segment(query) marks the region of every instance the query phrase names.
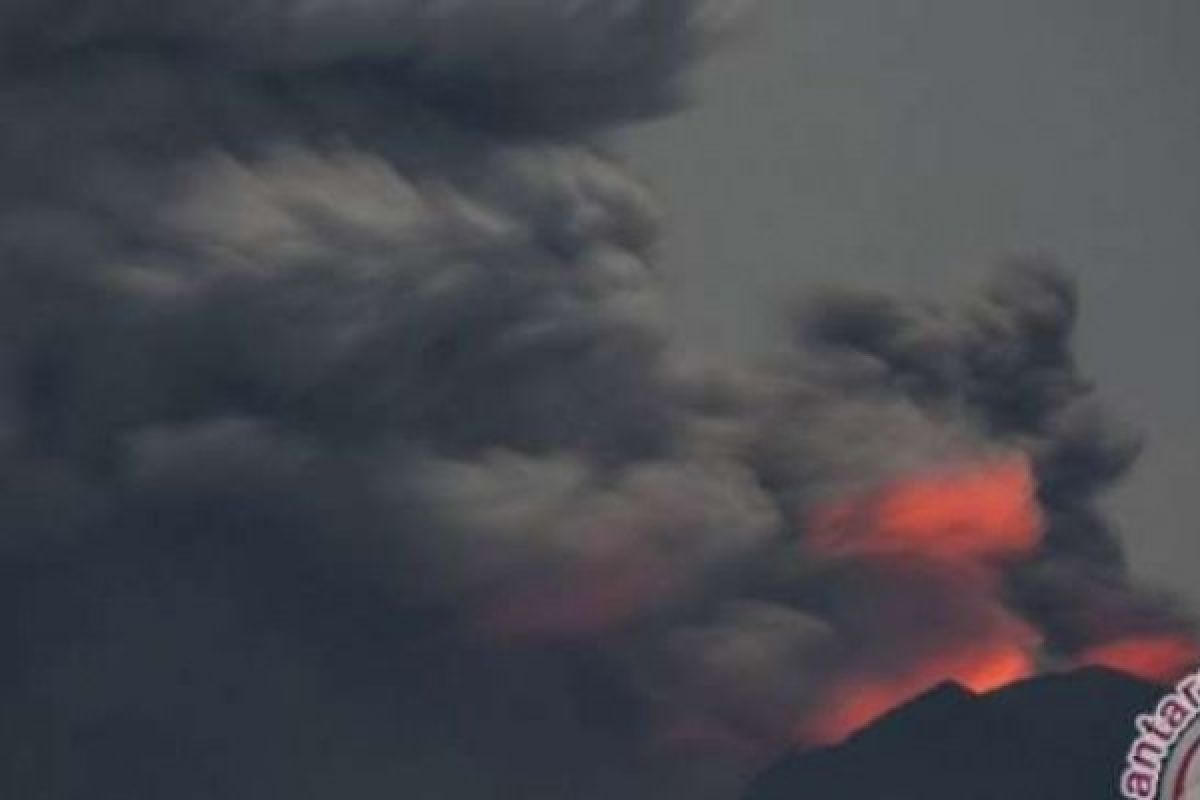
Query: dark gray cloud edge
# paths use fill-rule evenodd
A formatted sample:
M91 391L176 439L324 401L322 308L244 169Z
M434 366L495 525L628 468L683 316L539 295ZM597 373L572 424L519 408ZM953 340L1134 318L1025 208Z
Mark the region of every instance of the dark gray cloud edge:
M1130 465L1135 447L1105 419L1069 354L1075 290L1052 268L1009 268L980 301L961 312L911 307L883 297L825 296L798 320L795 360L767 367L718 363L665 339L651 267L658 213L646 191L595 139L609 127L670 108L685 67L717 37L728 6L694 1L278 2L15 2L0 10L0 175L0 624L10 645L0 684L1 785L26 798L640 798L724 796L742 771L780 746L831 680L869 665L887 672L1010 614L1037 623L1059 655L1127 633L1181 626L1167 604L1129 586L1118 547L1094 501ZM1042 553L1007 576L1002 597L964 595L954 576L900 559L805 560L805 518L824 497L920 469L1018 451L1030 454L1050 526ZM901 610L891 628L860 619L881 603Z

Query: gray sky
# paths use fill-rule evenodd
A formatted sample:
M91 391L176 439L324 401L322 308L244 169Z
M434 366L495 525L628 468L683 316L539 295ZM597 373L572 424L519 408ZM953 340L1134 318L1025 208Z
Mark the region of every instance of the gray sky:
M0 784L18 798L517 797L527 800L733 798L744 776L790 744L831 741L857 721L842 700L861 687L896 703L946 678L984 689L998 670L1015 678L1047 635L1047 653L1081 660L1133 636L1176 630L1176 615L1109 574L1111 534L1093 521L1092 489L1123 465L1120 441L1078 420L1077 373L1060 340L1074 307L1057 273L1012 271L983 319L954 331L880 307L829 297L807 341L830 346L827 359L778 393L740 380L701 381L662 348L653 263L658 219L642 185L593 141L657 109L706 36L710 0L89 0L0 0L0 638L9 644L0 690ZM1052 249L1085 272L1088 361L1158 444L1142 481L1121 500L1144 572L1191 583L1182 500L1196 481L1190 275L1196 127L1186 83L1195 23L1113 4L1127 18L1005 8L1003 20L955 0L946 7L766 6L745 44L699 76L709 103L690 115L643 130L636 156L674 211L665 271L681 327L702 344L756 354L781 341L767 320L791 291L832 279L955 294L1005 251ZM947 486L1005 493L978 540L961 547L958 508L910 522L866 481L1018 434L1039 459L1055 540L1016 581L993 580L993 559L1026 551L1036 518L1023 465L998 462ZM882 355L876 375L862 369L862 353Z
M1079 351L1111 404L1148 436L1149 446L1135 477L1114 499L1138 574L1179 590L1200 606L1200 541L1190 509L1200 482L1200 361L1197 357L1200 241L1200 56L1200 6L1192 0L926 0L898 3L887 0L762 0L747 36L701 73L695 110L637 130L628 143L637 166L661 190L670 220L665 256L669 296L683 328L719 347L761 351L776 343L781 301L791 292L832 281L894 288L933 296L967 290L1000 256L1031 252L1052 254L1079 276L1085 301Z

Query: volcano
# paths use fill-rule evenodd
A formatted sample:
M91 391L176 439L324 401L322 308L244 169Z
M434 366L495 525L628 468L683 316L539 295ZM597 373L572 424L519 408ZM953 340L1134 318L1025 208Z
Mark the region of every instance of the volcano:
M754 781L743 800L805 800L811 796L849 800L1117 800L1125 754L1135 734L1135 715L1153 707L1166 690L1163 686L1103 668L1087 668L1074 672L1038 677L981 695L952 683L943 684L885 716L839 745L788 754Z

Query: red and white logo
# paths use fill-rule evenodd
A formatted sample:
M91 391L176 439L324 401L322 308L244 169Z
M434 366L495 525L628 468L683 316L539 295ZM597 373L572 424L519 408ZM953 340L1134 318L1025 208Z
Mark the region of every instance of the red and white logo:
M1121 794L1129 800L1200 800L1200 671L1181 680L1174 689L1163 698L1153 712L1139 715L1136 721L1138 736L1129 750L1121 780Z

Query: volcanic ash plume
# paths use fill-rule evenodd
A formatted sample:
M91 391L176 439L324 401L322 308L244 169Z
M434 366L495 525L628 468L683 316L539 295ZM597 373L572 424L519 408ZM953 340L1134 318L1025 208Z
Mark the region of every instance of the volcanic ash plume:
M0 782L19 797L653 798L722 796L739 773L791 744L833 740L946 677L984 690L1053 664L1100 662L1164 676L1196 656L1187 627L1167 602L1132 587L1095 499L1127 469L1136 448L1106 420L1068 352L1075 292L1056 271L1030 264L1005 270L979 301L957 313L861 295L822 295L797 321L795 355L771 367L724 363L664 338L650 263L658 225L655 204L601 141L611 127L668 110L686 66L719 36L731 9L698 0L462 0L8 2L0 12L0 470L0 562L6 641Z

